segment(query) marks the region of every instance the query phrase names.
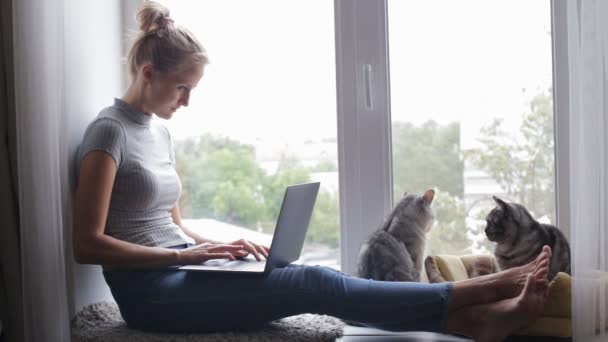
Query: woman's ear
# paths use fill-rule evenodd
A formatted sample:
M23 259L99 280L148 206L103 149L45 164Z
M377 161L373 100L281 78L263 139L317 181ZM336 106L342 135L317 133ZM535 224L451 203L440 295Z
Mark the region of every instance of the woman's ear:
M145 81L151 81L154 75L154 69L151 63L146 63L142 65L141 70L144 82Z

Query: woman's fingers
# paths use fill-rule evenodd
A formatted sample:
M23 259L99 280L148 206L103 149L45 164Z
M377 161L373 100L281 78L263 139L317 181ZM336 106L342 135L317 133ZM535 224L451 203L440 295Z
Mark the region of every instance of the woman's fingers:
M244 246L242 244L238 245L224 244L203 244L195 246L180 251L182 255L182 260L190 264L198 264L213 259L227 259L234 260L238 257L246 256L248 252L244 250Z
M257 253L258 253L262 255L267 259L269 254L269 248L265 246L253 243L251 243L255 249Z
M256 247L257 251L261 254L267 259L268 257L268 251L266 247L261 245L256 245Z
M233 260L237 257L244 257L251 253L259 262L263 258L268 258L269 251L268 247L251 242L244 239L241 239L228 244L199 245L203 251L204 261L212 259L227 258Z
M267 259L269 252L269 248L265 246L249 241L245 239L240 239L230 243L230 245L239 245L247 254L251 254L259 261L263 257Z
M253 254L256 259L256 260L260 261L261 259L255 245L247 241L243 241L244 243L244 249L250 253Z

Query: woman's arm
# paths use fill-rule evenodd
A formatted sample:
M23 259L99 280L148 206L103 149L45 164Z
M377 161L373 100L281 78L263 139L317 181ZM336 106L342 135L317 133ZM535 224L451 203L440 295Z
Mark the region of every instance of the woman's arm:
M223 242L221 242L209 239L204 237L195 231L188 228L182 223L181 216L178 204L176 204L174 208L171 210L173 222L180 227L184 233L190 237L194 240L196 244L211 243L215 244L219 244Z
M194 239L197 244L209 243L216 244L238 245L242 245L245 252L252 254L257 260L261 260L261 256L268 257L269 248L265 246L243 239L238 240L230 242L220 242L208 239L202 236L196 232L188 228L182 223L181 219L181 215L179 209L178 204L171 210L174 223L178 225L184 232L187 235Z
M92 151L86 155L82 161L74 205L73 230L73 249L75 258L78 263L129 266L154 266L178 264L178 251L169 249L147 247L119 240L104 234L104 230L114 181L116 173L116 164L108 153L101 151Z
M238 245L242 245L244 250L247 254L251 253L257 260L261 260L261 256L268 257L269 248L265 246L243 239L238 240L230 242L220 242L209 239L202 236L193 230L189 229L182 223L181 216L178 205L177 203L172 210L172 216L174 223L180 227L184 232L187 235L194 239L196 244L210 243L215 244Z
M199 263L209 259L220 258L234 259L233 254L243 246L214 245L210 246L198 246L184 250L178 250L156 247L147 247L123 241L104 234L104 230L114 181L116 173L116 164L110 155L102 151L94 151L88 153L82 160L78 186L76 192L74 207L73 228L73 250L75 258L78 263L110 265L133 268L138 268Z

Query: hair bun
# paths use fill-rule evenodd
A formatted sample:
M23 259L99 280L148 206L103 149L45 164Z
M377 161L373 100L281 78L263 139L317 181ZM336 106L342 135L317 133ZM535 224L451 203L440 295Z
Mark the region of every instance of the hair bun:
M195 36L187 30L177 25L173 25L173 21L170 16L169 10L164 6L153 1L147 1L142 4L136 16L141 30L135 38L128 54L130 76L135 79L140 66L146 63L152 64L154 70L164 73L172 73L180 71L187 67L192 67L194 63L204 66L209 62L205 49Z
M160 27L166 27L174 23L174 20L170 17L166 16L168 17L162 16L164 17L159 18L158 22L157 20L157 25Z
M140 30L146 33L154 31L167 26L174 22L170 17L170 10L163 5L153 1L146 1L142 6L141 10L137 13L137 20L139 23Z

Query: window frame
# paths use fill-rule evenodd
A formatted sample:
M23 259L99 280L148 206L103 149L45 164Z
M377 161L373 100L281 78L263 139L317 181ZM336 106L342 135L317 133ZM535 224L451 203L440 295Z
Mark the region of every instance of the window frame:
M557 227L563 232L567 239L571 241L570 215L571 211L570 196L570 154L569 133L570 129L569 120L570 116L569 109L569 83L568 60L567 2L568 0L551 0L551 13L553 64L553 94L555 159L556 209Z
M375 230L392 207L392 170L389 66L388 53L388 16L386 0L335 0L337 93L338 109L338 128L340 180L341 257L342 269L347 272L355 272L359 246L370 233ZM556 225L570 239L569 105L568 94L568 48L566 12L567 2L563 0L550 0L551 32L553 68L553 88L555 181ZM370 85L365 84L365 64L372 64L373 70ZM372 96L372 108L366 108L366 97Z
M338 151L340 195L340 215L341 267L343 271L352 274L356 273L357 260L360 246L367 236L377 229L392 206L392 168L388 44L387 5L385 0L335 0L336 69L338 136Z

